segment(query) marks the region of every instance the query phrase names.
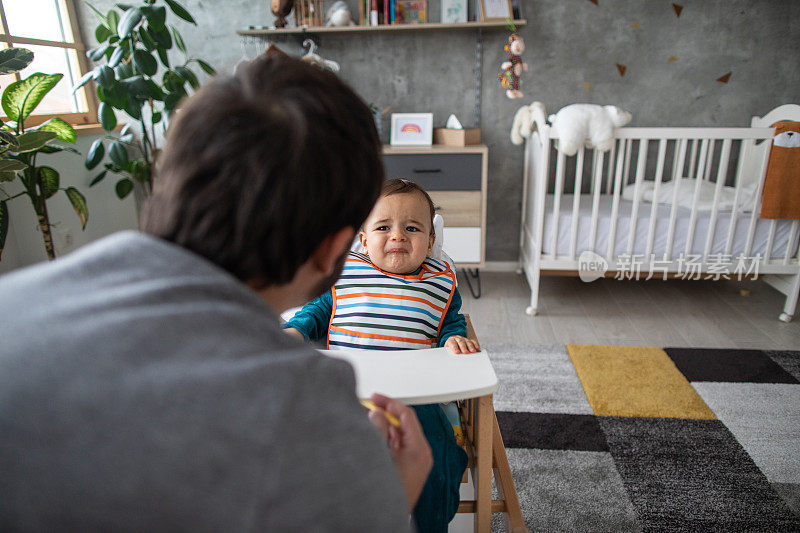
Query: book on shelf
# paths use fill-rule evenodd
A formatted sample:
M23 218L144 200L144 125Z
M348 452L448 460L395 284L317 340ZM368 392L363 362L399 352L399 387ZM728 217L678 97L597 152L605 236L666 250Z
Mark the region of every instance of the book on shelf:
M406 24L425 23L427 11L427 0L395 0L394 19L394 24Z

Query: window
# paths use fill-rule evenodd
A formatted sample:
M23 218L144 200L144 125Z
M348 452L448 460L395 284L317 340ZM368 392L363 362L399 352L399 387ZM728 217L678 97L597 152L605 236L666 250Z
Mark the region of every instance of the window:
M58 115L73 125L97 123L97 103L90 84L85 85L72 95L72 87L88 69L85 51L77 25L73 0L0 0L0 48L19 47L31 50L34 54L34 61L21 72L0 76L0 91L13 81L23 79L35 71L49 74L63 73L64 77L46 96L26 124L35 125Z

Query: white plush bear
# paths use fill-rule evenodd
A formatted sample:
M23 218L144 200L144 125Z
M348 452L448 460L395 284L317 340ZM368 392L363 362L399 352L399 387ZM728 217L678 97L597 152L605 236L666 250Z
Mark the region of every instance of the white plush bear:
M575 155L582 145L602 151L609 151L613 145L614 127L621 127L630 122L632 115L618 107L610 105L604 106L593 104L573 104L564 107L554 115L550 115L549 119L558 136L558 146L561 151L569 156Z
M532 131L535 123L541 129L546 124L545 120L546 114L545 107L541 102L535 101L532 104L520 107L517 111L514 117L510 134L511 142L516 145L522 144L524 139L528 138Z

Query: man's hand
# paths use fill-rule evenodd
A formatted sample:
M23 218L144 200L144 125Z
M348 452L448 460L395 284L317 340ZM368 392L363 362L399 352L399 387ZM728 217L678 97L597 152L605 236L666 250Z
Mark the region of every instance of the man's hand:
M474 353L481 350L479 344L476 340L466 338L459 335L455 335L448 338L444 346L449 349L455 354L461 354Z
M379 410L370 411L369 419L387 438L392 457L399 476L405 490L409 511L413 510L429 474L433 464L431 449L425 437L420 424L413 409L394 399L376 393L370 398L378 407L392 414L399 419L401 424L399 428L392 426L386 419L384 413Z
M303 335L300 331L295 328L290 327L288 328L284 328L284 332L291 336L295 337L301 340L302 341L306 340L305 339Z

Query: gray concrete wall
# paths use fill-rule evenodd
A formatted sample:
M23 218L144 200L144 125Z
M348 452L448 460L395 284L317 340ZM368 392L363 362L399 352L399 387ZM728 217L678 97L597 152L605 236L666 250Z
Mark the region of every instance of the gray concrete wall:
M633 113L632 126L748 126L751 118L784 103L800 103L800 2L788 0L677 0L684 8L679 18L670 1L599 0L599 7L587 0L522 0L522 14L529 22L520 32L528 46L523 58L531 67L523 76L524 100L507 100L496 81L508 32L483 31L482 138L490 149L487 260L508 261L517 259L523 153L507 137L517 107L539 99L552 114L565 105L578 102L618 105ZM341 63L341 75L367 100L383 108L391 104L393 112L433 112L437 126L454 112L466 126L473 124L473 71L476 43L476 31L427 33L327 35L318 40L320 55ZM230 72L243 56L254 56L264 44L243 45L235 31L250 25L270 25L273 20L266 0L184 0L184 4L198 20L198 27L176 21L191 53L212 63L221 73ZM84 39L92 45L95 18L86 5L78 1ZM301 54L300 39L285 37L275 40L276 46L293 55ZM109 221L101 220L107 210L92 206L90 223L110 228ZM429 0L430 21L439 21L439 0ZM114 5L111 0L97 0L92 3L103 11ZM118 204L111 185L105 189L112 207ZM733 72L728 84L714 81L728 72ZM627 66L625 76L618 74L617 63ZM73 179L88 181L88 174Z

